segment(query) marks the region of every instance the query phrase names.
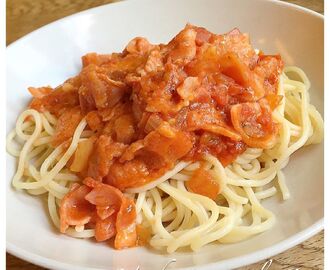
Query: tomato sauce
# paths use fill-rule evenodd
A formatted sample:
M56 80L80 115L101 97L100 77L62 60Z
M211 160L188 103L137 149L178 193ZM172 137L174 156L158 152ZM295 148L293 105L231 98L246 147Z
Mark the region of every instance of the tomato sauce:
M279 78L283 68L283 63L279 55L271 55L257 54L249 42L249 36L236 29L221 35L214 34L201 27L188 25L167 44L152 45L147 39L139 37L132 40L122 52L102 55L93 53L83 56L83 66L81 72L53 90L48 87L29 89L35 97L29 107L42 111L49 111L59 118L52 144L56 146L68 140L72 135L80 119L86 117L88 128L96 133L93 149L89 156L88 163L81 172L77 172L80 176L91 177L98 181L112 185L122 190L143 185L159 177L181 160L197 161L208 153L217 157L225 167L248 147L268 148L272 146L279 128L272 118L271 113L281 100L277 90Z
M167 44L152 45L147 39L139 37L132 40L121 53L103 54L90 53L82 57L83 67L79 74L54 89L50 87L28 88L33 97L30 107L41 112L48 111L58 118L52 142L52 146L68 145L79 122L85 117L87 124L86 129L94 132L92 137L78 145L76 152L68 165L80 177L84 179L82 185L75 184L62 200L60 210L61 232L65 232L69 226L85 226L95 229L95 237L97 241L105 241L114 237L114 248L119 249L147 243L151 233L146 229L136 225L136 212L134 202L123 194L124 189L142 186L156 179L174 167L180 160L193 161L200 161L206 153L217 157L225 167L248 147L269 148L274 144L279 125L272 119L272 112L278 105L282 98L278 93L278 81L283 68L283 63L280 56L257 54L250 43L249 36L236 29L221 35L214 34L201 27L188 25ZM186 183L187 190L215 199L221 188L213 178L212 174L203 167L197 169Z

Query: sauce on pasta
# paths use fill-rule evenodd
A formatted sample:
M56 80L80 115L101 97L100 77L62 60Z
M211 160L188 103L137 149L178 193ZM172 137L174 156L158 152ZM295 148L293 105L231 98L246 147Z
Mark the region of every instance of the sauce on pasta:
M141 186L159 177L174 166L180 160L198 161L204 154L211 154L219 158L224 166L230 163L248 147L270 148L274 143L277 132L276 124L271 116L272 109L278 105L277 85L284 64L279 56L273 56L256 53L249 42L249 37L236 29L226 34L220 35L213 34L203 28L189 25L167 44L152 45L145 38L135 38L130 42L122 53L115 53L108 55L88 54L83 57L83 68L79 75L67 81L53 91L48 88L35 88L30 92L36 96L29 107L39 110L46 110L57 115L59 119L52 142L55 146L69 139L73 134L81 119L85 116L90 129L97 132L93 147L89 147L83 155L91 157L82 161L80 176L87 177L113 185L121 190ZM82 151L86 147L82 146L77 149Z
M7 151L18 158L18 167L12 183L16 188L25 189L32 195L47 194L50 217L62 233L81 238L95 237L98 242L114 238L114 248L120 249L148 243L158 249L166 248L169 253L188 245L194 250L216 240L224 243L236 242L270 229L275 221L275 215L260 204L260 200L274 195L278 191L273 182L277 180L284 199L288 199L290 195L281 169L285 167L291 154L304 145L321 142L323 133L323 118L309 102L308 91L310 84L304 72L295 67L284 68L280 55L266 55L253 49L248 36L235 29L225 34L214 34L201 27L188 25L167 44L152 44L142 37L134 38L121 53L103 54L90 53L82 57L83 66L79 74L54 89L50 87L28 88L33 97L28 109L18 117L15 129L7 137ZM16 136L23 147L18 150L12 144ZM297 81L287 77L288 72L294 72L301 80Z

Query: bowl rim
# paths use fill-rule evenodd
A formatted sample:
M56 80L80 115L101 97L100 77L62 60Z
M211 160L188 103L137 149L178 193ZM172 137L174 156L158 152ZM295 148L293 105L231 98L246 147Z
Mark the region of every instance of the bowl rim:
M18 43L30 37L37 32L46 30L46 28L50 27L60 22L64 22L65 21L79 16L84 15L92 11L98 10L107 7L111 6L124 5L128 3L140 1L142 0L120 0L122 1L111 3L110 3L98 6L88 9L69 15L57 20L51 22L38 28L19 38L13 42L6 46L6 50L8 50L15 46ZM324 15L322 14L302 6L295 4L278 0L254 0L256 1L263 2L267 2L275 4L275 5L284 6L288 8L300 11L319 18L320 19L324 21ZM144 0L144 2L151 1L149 0ZM167 1L165 0L157 0L160 1Z
M324 218L319 218L315 223L284 240L277 243L269 247L258 250L257 251L240 256L203 265L198 267L201 270L219 270L219 263L226 265L226 269L231 269L251 264L273 256L293 247L315 235L324 229ZM37 265L51 269L68 270L99 270L102 268L94 268L74 265L69 263L64 263L60 261L41 256L12 244L7 238L6 241L6 252L19 258ZM6 46L6 53L15 48L19 44L25 40L32 37L38 32L47 30L55 25L80 16L103 9L110 6L124 5L142 0L122 0L123 1L106 4L81 11L64 17L49 23L25 35ZM324 15L315 11L309 9L295 4L278 0L255 0L255 1L271 3L275 5L282 6L316 17L324 22ZM177 268L177 270L195 270L196 267L191 267ZM152 0L143 0L145 3ZM162 2L167 0L158 0Z
M278 254L299 244L320 232L324 227L324 219L322 218L309 227L272 246L250 253L240 256L216 262L203 265L198 267L199 270L219 270L219 263L226 265L226 269L231 269L255 263ZM64 263L60 261L49 259L25 250L7 241L7 251L11 254L22 259L35 264L52 269L55 267L59 270L99 270L102 268L95 268L73 265L69 263ZM178 268L176 270L194 270L197 268L193 266L192 267Z

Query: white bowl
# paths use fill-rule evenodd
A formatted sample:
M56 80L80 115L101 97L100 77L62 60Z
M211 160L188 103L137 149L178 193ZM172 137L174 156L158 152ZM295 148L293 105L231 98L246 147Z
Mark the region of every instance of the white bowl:
M67 78L77 73L80 67L80 57L88 52L108 53L122 50L129 40L136 36L146 36L152 43L166 42L178 32L188 22L205 27L216 33L224 33L237 26L241 31L250 33L254 46L270 54L281 53L287 65L297 65L305 70L312 82L311 101L323 114L323 16L309 10L277 1L253 0L246 1L230 0L180 0L157 1L149 0L136 1L132 0L99 7L65 18L40 29L30 34L9 46L7 53L7 120L7 132L12 129L19 112L25 108L30 97L26 90L28 86L58 85ZM7 248L10 253L36 264L55 269L113 269L136 270L148 270L161 269L171 258L177 260L166 269L229 269L252 263L283 251L303 241L321 230L323 226L323 144L302 149L293 155L285 171L292 198L285 202L276 197L264 203L277 215L277 223L271 230L244 242L230 245L210 245L195 253L179 253L165 255L143 248L134 248L122 251L116 251L106 245L91 241L74 239L58 233L52 228L45 206L40 199L13 190L10 183L16 164L14 159L7 154Z

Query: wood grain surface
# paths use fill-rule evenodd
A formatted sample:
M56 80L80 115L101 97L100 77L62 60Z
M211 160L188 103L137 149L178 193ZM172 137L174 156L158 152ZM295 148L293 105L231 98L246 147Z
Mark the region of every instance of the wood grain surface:
M44 25L61 18L83 10L109 3L116 2L116 0L7 0L7 43L8 45L23 36L34 30L39 28ZM324 233L322 232L299 245L267 260L262 261L252 265L241 268L239 270L324 270ZM7 253L6 263L7 261L7 269L16 270L20 269L33 270L41 270L46 268L39 267L29 263ZM324 13L324 0L288 0L285 1L306 7L320 13ZM269 266L268 268L265 266L266 262Z

